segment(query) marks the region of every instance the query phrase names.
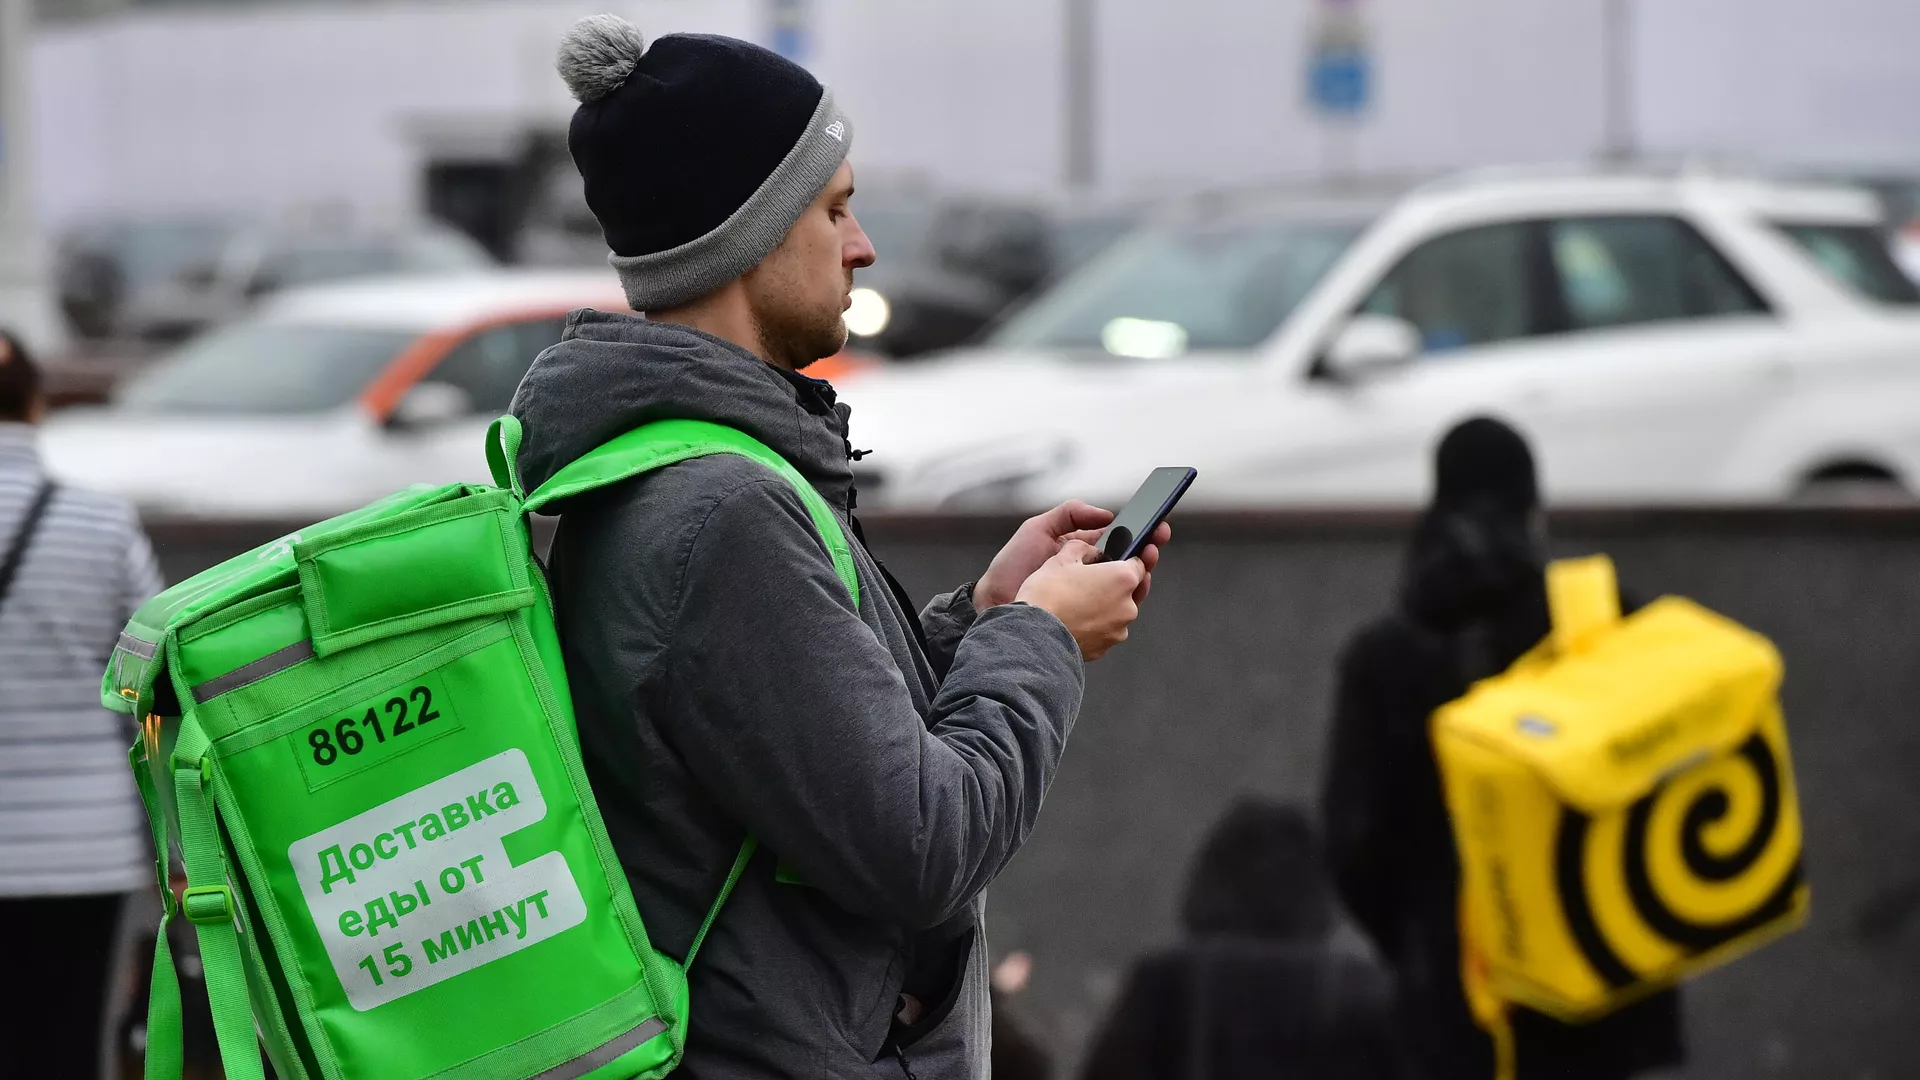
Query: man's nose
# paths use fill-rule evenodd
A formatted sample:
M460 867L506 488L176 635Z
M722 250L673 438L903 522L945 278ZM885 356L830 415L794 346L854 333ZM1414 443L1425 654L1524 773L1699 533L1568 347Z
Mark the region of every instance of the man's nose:
M853 226L854 234L844 249L844 260L850 268L864 268L873 265L877 257L877 252L862 228L855 222Z

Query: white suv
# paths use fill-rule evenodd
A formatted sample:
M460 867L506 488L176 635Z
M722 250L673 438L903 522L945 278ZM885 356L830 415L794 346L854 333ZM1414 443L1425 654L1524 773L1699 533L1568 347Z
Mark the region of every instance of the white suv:
M1920 294L1890 258L1876 202L1866 191L1713 176L1584 170L1479 172L1429 184L1383 207L1355 201L1230 197L1198 202L1111 250L1002 326L982 347L868 374L849 386L855 445L876 452L862 463L863 503L896 506L1034 506L1069 495L1121 500L1152 466L1178 464L1201 469L1189 503L1413 503L1426 497L1430 446L1455 421L1495 414L1526 430L1538 449L1548 496L1561 502L1766 501L1844 485L1896 492L1920 483Z

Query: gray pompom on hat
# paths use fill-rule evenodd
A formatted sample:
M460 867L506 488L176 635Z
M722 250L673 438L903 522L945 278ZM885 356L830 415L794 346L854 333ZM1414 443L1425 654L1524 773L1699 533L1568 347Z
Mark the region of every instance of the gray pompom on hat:
M645 53L646 43L638 29L625 19L609 13L582 18L571 27L560 43L555 66L576 100L584 104L598 101L623 83Z
M585 183L587 201L603 230L629 303L637 311L658 311L701 298L737 278L770 254L844 161L852 140L851 122L836 108L831 92L803 68L753 43L714 35L672 34L648 44L631 22L606 13L579 20L563 37L555 67L579 103L569 128L568 147Z

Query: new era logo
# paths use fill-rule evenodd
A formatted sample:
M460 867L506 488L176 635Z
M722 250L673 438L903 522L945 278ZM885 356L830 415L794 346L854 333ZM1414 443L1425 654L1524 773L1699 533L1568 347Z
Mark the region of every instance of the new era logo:
M846 127L843 121L836 120L830 124L824 129L824 133L837 141L844 141L846 131Z

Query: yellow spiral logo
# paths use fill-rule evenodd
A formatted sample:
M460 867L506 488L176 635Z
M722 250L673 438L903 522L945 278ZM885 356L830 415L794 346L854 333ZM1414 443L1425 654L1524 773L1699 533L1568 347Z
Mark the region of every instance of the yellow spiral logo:
M1614 990L1631 986L1741 938L1796 911L1802 885L1799 824L1783 762L1786 749L1769 738L1767 724L1733 752L1701 763L1667 780L1621 813L1591 816L1570 807L1564 808L1555 845L1555 876L1567 928L1593 971Z

